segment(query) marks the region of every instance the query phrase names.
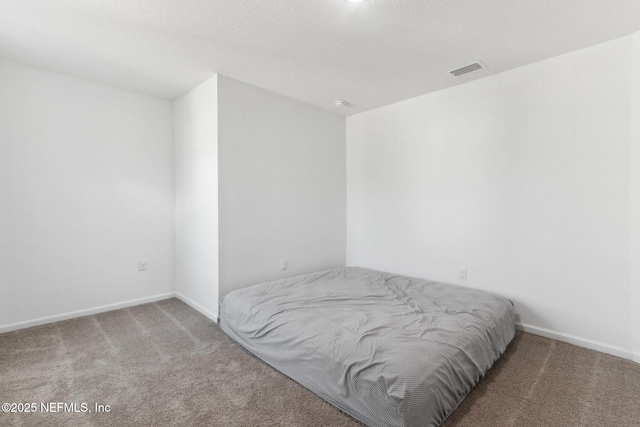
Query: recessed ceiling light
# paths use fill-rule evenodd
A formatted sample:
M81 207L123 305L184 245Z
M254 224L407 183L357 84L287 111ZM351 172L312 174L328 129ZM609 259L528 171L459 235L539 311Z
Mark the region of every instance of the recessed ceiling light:
M354 3L358 3L364 1L362 0L346 0L349 2Z

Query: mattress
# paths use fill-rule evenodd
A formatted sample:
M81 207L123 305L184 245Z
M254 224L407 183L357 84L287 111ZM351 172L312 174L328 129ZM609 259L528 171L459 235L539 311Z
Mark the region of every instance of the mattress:
M515 317L512 303L506 298L483 291L354 267L345 267L260 284L230 292L220 301L221 329L256 356L353 417L370 426L439 426L461 402L503 352L515 334Z

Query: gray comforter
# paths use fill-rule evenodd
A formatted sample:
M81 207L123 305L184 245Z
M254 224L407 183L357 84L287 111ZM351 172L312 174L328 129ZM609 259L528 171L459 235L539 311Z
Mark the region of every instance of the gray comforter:
M369 426L438 426L454 410L501 354L514 336L514 313L512 303L505 298L477 290L352 267L346 267L261 284L231 292L221 300L221 327L225 332L255 355L334 405Z

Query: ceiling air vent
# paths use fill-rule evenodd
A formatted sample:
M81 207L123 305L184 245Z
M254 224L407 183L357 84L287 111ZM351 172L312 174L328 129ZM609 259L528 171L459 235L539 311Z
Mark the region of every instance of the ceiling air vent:
M453 70L449 72L452 76L457 77L484 68L482 64L480 62L476 62L466 66Z

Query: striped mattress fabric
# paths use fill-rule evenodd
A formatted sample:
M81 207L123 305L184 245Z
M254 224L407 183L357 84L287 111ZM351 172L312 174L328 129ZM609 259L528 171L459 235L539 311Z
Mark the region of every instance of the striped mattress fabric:
M231 292L221 300L221 327L230 336L255 355L342 410L369 426L439 426L459 404L503 352L515 334L515 317L512 303L508 299L482 291L354 267L345 267L256 285Z

